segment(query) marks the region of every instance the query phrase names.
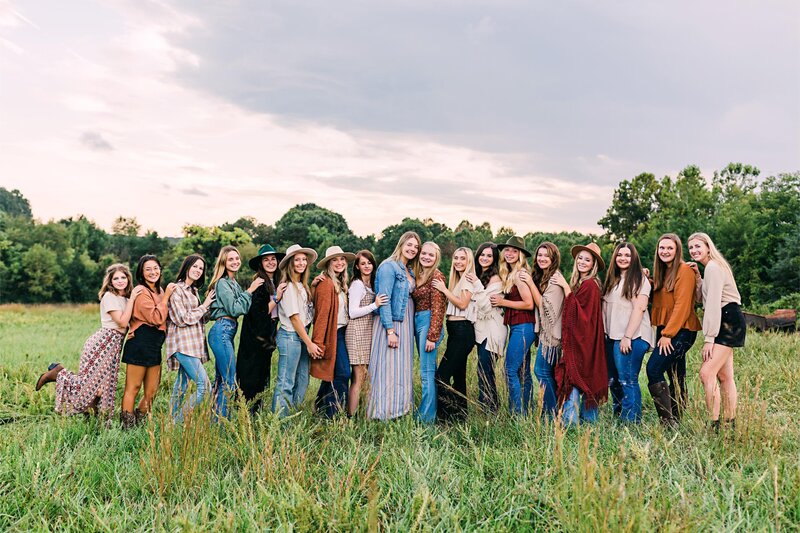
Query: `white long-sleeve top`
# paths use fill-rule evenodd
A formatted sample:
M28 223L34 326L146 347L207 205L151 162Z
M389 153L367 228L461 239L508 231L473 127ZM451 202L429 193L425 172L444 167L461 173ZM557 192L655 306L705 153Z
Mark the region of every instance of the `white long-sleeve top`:
M721 322L721 308L729 303L741 304L741 297L731 273L716 262L712 260L705 267L702 285L702 293L704 309L703 324L703 332L706 343L714 343L716 337L719 333Z
M350 319L354 319L362 317L373 312L379 308L374 302L366 306L360 306L360 303L363 297L368 292L374 292L372 290L367 288L361 280L357 279L352 282L349 288L348 293L349 304L348 308Z

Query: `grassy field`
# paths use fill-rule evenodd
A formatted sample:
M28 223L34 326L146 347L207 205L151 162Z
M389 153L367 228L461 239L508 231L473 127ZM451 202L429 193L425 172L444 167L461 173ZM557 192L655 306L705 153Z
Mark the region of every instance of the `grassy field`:
M690 411L677 433L660 428L645 387L645 423L635 428L616 423L605 405L598 425L566 431L531 418L487 417L473 409L467 423L446 428L417 426L409 417L389 423L344 419L326 423L306 411L282 421L267 413L253 419L241 413L229 423L212 428L199 416L178 428L166 422L167 399L175 374L166 372L155 408L157 416L148 426L128 432L105 429L95 421L53 414L53 385L36 394L32 384L49 362L58 360L75 370L83 342L98 326L97 306L61 307L0 306L0 524L0 530L302 530L560 530L564 531L631 530L693 531L700 530L799 530L800 518L800 336L750 333L747 347L736 352L740 403L736 430L715 435L707 430L697 370L700 358L697 345L690 355ZM470 395L476 394L475 355L470 356ZM313 380L307 398L312 400L317 381Z

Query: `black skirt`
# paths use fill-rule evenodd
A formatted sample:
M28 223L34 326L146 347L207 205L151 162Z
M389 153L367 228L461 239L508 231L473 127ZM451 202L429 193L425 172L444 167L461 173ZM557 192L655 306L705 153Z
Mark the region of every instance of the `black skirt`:
M153 326L147 324L143 324L135 330L134 337L128 340L125 344L123 351L122 363L146 367L160 366L162 362L161 350L165 339L165 332Z
M719 333L715 339L715 344L731 347L743 347L745 343L746 331L746 324L744 315L738 303L732 302L722 307L720 329Z

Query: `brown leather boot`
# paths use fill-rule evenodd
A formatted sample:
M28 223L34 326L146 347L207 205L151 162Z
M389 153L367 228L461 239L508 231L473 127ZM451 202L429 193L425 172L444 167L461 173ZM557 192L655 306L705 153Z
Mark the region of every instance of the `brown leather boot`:
M121 426L123 430L128 430L133 428L136 424L136 418L134 414L128 411L120 411L120 420Z
M668 384L664 381L650 385L648 387L661 422L665 427L673 427L677 426L677 421L673 414L672 401Z
M52 363L48 368L46 372L40 375L38 379L35 387L35 391L39 391L45 384L56 381L57 376L60 371L63 370L63 366L59 363Z

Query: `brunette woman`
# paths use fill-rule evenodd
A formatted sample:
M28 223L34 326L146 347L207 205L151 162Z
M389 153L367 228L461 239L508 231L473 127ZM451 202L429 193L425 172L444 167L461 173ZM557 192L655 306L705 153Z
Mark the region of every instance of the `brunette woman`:
M140 258L135 275L136 282L141 288L133 307L129 333L123 352L122 362L126 363L126 378L120 418L123 428L129 428L142 421L149 412L160 383L162 356L161 351L165 339L166 321L168 312L167 304L171 291L164 292L161 287L161 265L155 255L145 255ZM134 402L144 383L144 394L134 412Z
M661 421L664 425L675 426L687 402L685 383L686 354L694 343L701 326L694 310L695 275L691 267L683 262L682 242L676 234L667 233L659 238L653 270L653 296L651 314L651 324L656 327L656 345L646 367L650 393ZM667 385L665 375L669 371L671 384Z
M280 326L276 337L279 354L276 382L272 402L272 410L284 418L291 410L298 409L304 398L309 382L309 357L317 359L323 355L323 349L313 342L307 333L313 317L313 306L308 282L309 276L309 264L317 259L317 253L312 249L293 244L287 250L284 258L280 261L281 283L286 283L285 291L278 297Z
M391 256L382 262L376 274L376 292L387 296L390 304L379 307L380 320L374 321L369 365L370 387L367 408L367 417L384 420L397 418L408 413L413 403L412 366L414 347L414 304L410 294L414 290L421 239L414 231L408 231L401 236Z
M422 244L419 255L420 268L416 286L411 294L415 308L414 321L415 336L420 360L421 402L414 416L418 421L429 424L435 422L437 411L436 361L438 348L444 337L443 325L447 301L443 293L433 288L433 282L438 280L444 283L444 276L438 269L441 258L440 247L431 241Z
M475 283L467 278L471 275L474 280L475 268L472 250L466 247L460 247L453 252L448 286L441 280L432 280L433 287L444 294L448 300L446 311L447 320L446 324L448 340L447 346L436 373L437 399L437 415L439 419L446 422L466 419L468 408L466 382L467 359L475 344L475 333L476 307L471 298L478 290Z
M499 252L495 243L487 242L480 245L475 254L476 274L465 274L465 278L474 284L475 290L472 298L475 306L475 320L474 325L478 359L477 371L479 392L479 403L489 412L496 412L499 406L494 367L495 362L505 350L507 329L504 323L501 308L493 307L490 300L491 296L502 293L502 282L499 275Z
M563 355L555 370L559 399L563 406L562 421L565 425L576 425L582 422L594 422L597 418L599 405L607 399L608 377L605 357L604 334L601 305L601 292L598 272L605 267L599 247L595 242L585 246L573 246L570 251L575 260L570 283L566 284L560 274L555 276L556 282L561 284L566 296L563 315Z
M603 318L606 334L606 356L609 379L609 387L612 397L614 414L625 422L640 423L642 411L641 390L639 384L639 374L644 356L654 343L652 329L647 311L651 288L650 282L644 275L638 252L632 243L623 242L616 246L612 255L612 262L606 277L603 290Z
M216 321L209 332L208 341L215 358L216 375L214 385L216 393L216 407L217 415L229 418L229 401L233 398L236 388L236 360L234 346L234 338L238 328L238 317L246 314L252 304L252 294L265 283L264 278L258 277L253 280L247 290L243 290L235 278L241 266L240 252L233 246L224 246L219 253L208 290L215 290L215 298L210 308L210 319Z
M498 294L490 297L493 306L504 308L504 323L510 328L506 354L506 373L509 395L509 409L512 414L527 414L532 397L532 382L530 366L530 350L535 340L534 323L535 325L534 304L530 289L526 282L520 277L520 273L528 270L527 258L532 255L524 246L524 240L518 236L513 236L503 245L498 246L504 256L500 262L499 275L503 284L503 295Z
M746 324L741 308L741 298L730 266L706 233L694 233L689 237L688 246L691 258L704 266L703 281L698 280L701 284L701 291L704 309L703 322L704 345L702 351L703 363L700 369L700 377L705 390L706 405L710 415L712 428L718 431L720 411L720 386L725 394L725 422L732 427L735 423L735 418L738 396L734 379L733 356L733 348L745 346Z
M169 370L179 371L173 388L171 400L173 419L177 422L182 422L185 414L204 399L210 388L210 383L203 364L208 361L209 357L204 328L209 307L214 300L214 290L209 291L204 301L200 302L199 291L205 281L205 261L200 255L192 254L185 258L181 266L175 283L167 287L173 291L168 301L168 313L166 335L167 366ZM196 395L184 405L184 397L190 380L196 384Z
M353 276L348 293L349 322L345 334L345 342L351 366L351 382L348 394L348 414L353 417L358 409L361 392L366 376L371 349L374 313L379 307L389 302L385 294L375 295L374 289L377 263L373 254L367 250L361 250L355 256L353 271Z
M77 374L67 370L59 363L52 364L45 373L40 376L36 385L37 392L46 383L56 381L55 408L56 412L69 415L94 411L108 419L112 416L116 397L119 356L136 297L144 289L140 287L133 289L131 272L126 265L114 264L107 268L99 294L101 327L84 344Z
M565 294L563 286L566 282L560 272L560 251L554 243L545 240L537 247L532 277L522 276L527 282L530 278L529 286L536 308L537 321L536 328L539 340L534 367L534 372L542 393L542 409L541 414L543 418L553 419L557 410L557 387L555 377L555 368L562 356L562 317Z
M278 264L285 254L276 252L269 243L261 246L256 257L251 258L248 264L256 273L253 279L260 278L265 282L253 292L251 305L243 318L236 364L236 374L239 386L245 399L250 406L251 413L255 413L262 407L262 397L270 381L272 355L276 347L276 338L278 319L278 305L276 301L280 294Z
M331 246L326 250L325 257L317 263L317 268L323 271L313 293L314 315L312 334L312 341L322 349L322 357L310 361L310 375L321 380L315 405L318 411L322 411L327 418L332 418L342 410L346 410L348 386L350 378L350 363L345 342L345 335L349 319L347 309L347 287L348 281L347 264L355 258L355 254L344 252L340 246Z

